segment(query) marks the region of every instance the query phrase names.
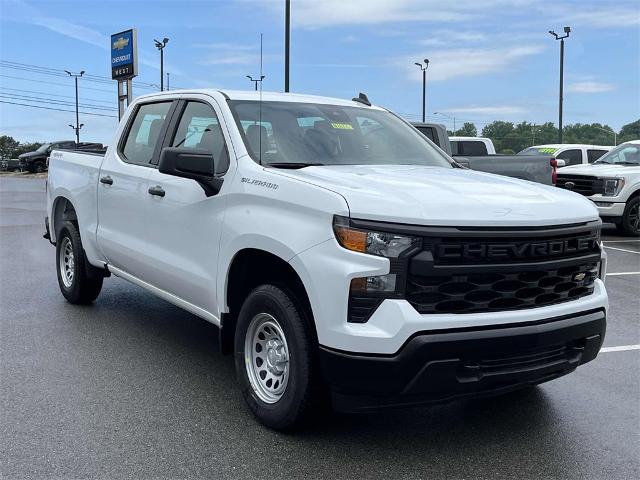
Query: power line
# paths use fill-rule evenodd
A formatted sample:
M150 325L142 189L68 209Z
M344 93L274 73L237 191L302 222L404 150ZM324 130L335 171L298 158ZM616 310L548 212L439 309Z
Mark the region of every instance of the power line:
M1 86L0 85L0 89L5 90L9 90L19 92L39 94L52 96L54 97L58 97L74 99L74 96L57 94L46 92L29 90L12 88ZM113 104L113 100L107 100L91 98L85 98L85 100L102 103Z
M0 93L0 97L23 101L36 102L40 102L66 106L74 106L75 103L68 101L48 98L46 97L42 97L23 95L8 93ZM99 110L114 111L118 108L107 107L102 105L88 104L84 103L85 104L80 104L81 107L86 108L91 108Z
M0 77L20 80L38 83L45 84L62 86L67 87L71 84L65 83L61 83L42 80L31 79L29 78L12 76L8 75L0 74ZM113 94L113 91L104 89L89 87L83 86L83 90L90 90L104 92L108 93Z
M21 103L5 101L6 100L0 100L0 103L8 104L26 107L43 109L47 110L51 110L65 112L75 113L75 110L67 110L49 107L25 104ZM100 116L101 117L118 118L114 115L109 115L97 113L87 112L79 112L86 115Z

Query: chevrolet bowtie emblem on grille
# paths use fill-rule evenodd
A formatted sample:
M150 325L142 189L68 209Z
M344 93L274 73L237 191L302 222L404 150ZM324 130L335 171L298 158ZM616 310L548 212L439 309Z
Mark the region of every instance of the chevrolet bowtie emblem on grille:
M582 281L586 277L586 273L584 272L580 272L576 274L575 274L573 278L574 281Z
M574 182L570 182L570 181L565 183L565 188L567 189L571 189L575 188L576 184Z
M113 48L117 50L121 50L129 44L129 39L127 38L119 37L113 44Z

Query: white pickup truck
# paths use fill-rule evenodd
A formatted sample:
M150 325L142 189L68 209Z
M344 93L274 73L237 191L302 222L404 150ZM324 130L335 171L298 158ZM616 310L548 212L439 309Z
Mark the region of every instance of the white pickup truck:
M557 179L557 186L586 196L597 206L601 217L604 221L614 223L620 232L626 235L638 237L640 233L640 140L633 140L620 145L605 154L592 164L588 165L576 165L563 168Z
M261 422L275 429L292 429L309 416L318 402L329 397L336 409L350 412L502 393L557 378L596 358L604 338L608 302L603 280L606 261L600 245L601 224L596 207L583 196L557 188L464 169L401 118L382 108L371 105L364 95L351 101L294 94L194 90L159 93L138 98L128 109L105 156L63 150L52 152L47 187L46 237L56 246L56 266L61 292L70 303L91 303L98 297L105 277L114 274L220 327L221 351L234 353L239 383L249 408Z

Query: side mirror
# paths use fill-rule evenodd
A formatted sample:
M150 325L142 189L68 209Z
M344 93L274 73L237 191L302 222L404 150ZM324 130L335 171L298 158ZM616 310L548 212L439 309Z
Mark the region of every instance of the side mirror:
M201 185L207 196L211 196L218 193L222 184L223 179L215 177L214 159L212 154L206 150L202 149L190 148L164 147L161 152L159 162L159 172L170 175L195 180Z
M561 159L556 159L556 164L557 168L560 168L566 166L566 164L565 160Z

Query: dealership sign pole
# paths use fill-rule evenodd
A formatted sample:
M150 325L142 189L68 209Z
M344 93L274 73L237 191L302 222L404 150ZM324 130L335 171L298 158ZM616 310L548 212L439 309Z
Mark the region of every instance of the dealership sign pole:
M132 29L111 35L111 61L112 79L118 80L118 118L121 119L127 106L131 103L132 97L132 79L138 74L137 41L137 33L136 29Z

